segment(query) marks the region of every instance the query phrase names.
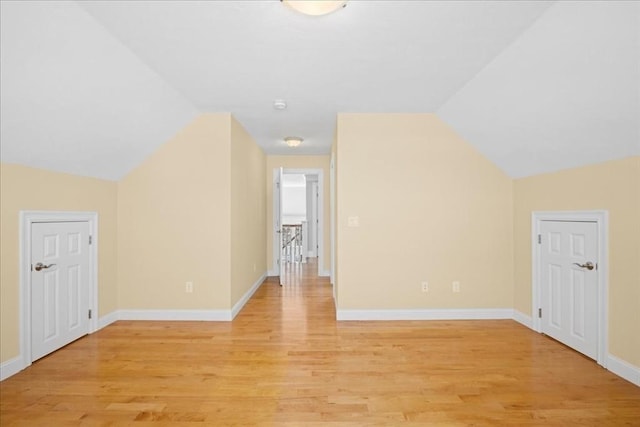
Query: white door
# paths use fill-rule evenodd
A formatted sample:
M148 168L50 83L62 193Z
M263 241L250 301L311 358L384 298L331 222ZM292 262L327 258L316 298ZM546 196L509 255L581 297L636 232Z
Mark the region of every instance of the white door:
M282 167L278 169L276 180L276 190L274 194L274 201L276 208L276 229L275 238L277 238L278 244L278 248L277 253L273 256L277 256L277 260L279 271L279 282L281 286L284 284L283 247L283 218L282 214L283 190L282 186L283 180L283 169Z
M31 235L31 357L34 361L87 334L89 329L89 222L49 222L49 223L32 223Z
M598 243L597 224L593 222L541 221L540 279L541 289L541 324L542 332L559 341L592 358L597 359L598 343L598 298L597 265Z
M318 205L318 182L311 182L311 208L309 214L309 234L310 234L308 251L310 256L314 257L318 256L317 252L318 240Z

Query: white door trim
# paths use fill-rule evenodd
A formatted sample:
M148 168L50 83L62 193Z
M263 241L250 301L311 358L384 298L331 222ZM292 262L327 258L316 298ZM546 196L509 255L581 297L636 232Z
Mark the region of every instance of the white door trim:
M281 167L273 168L272 189L272 226L271 230L272 238L272 268L268 272L268 276L280 276L280 269L279 260L281 255L280 252L281 249L279 245L281 240L279 235L280 231L280 226L279 222L281 217L280 212L280 197L281 197L279 185L283 185L279 181Z
M606 368L608 351L608 231L609 227L608 220L608 211L600 210L592 211L550 211L532 212L532 232L531 236L532 252L532 307L533 329L538 332L542 331L540 319L537 314L540 307L541 296L540 275L540 246L538 242L542 221L595 222L597 225L598 247L598 266L597 270L598 296L598 340L597 363Z
M336 253L335 242L336 238L335 236L336 220L335 216L336 208L335 210L336 202L336 180L335 155L336 154L332 153L330 163L330 201L329 199L330 207L330 281L332 285L334 302L336 301L335 273L335 269L336 261L335 263Z
M89 301L92 317L89 321L89 333L95 332L98 328L98 250L98 214L94 212L37 211L20 211L20 237L19 284L20 288L19 297L20 358L22 359L22 369L31 365L31 246L31 227L33 223L54 222L88 222L92 243L89 247Z
M307 247L306 249L309 257L317 257L318 255L317 251L318 241L318 229L319 225L318 218L318 210L319 188L317 180L310 183L311 197L311 221L308 222L308 229L309 234L308 241L313 244L311 250Z
M283 168L283 174L295 174L318 175L318 189L319 193L318 204L318 259L318 276L328 276L329 272L326 269L324 262L324 202L324 170L312 168ZM279 250L279 239L276 232L277 222L277 208L275 205L275 197L272 196L272 244L272 269L273 275L279 275L280 271L276 255ZM275 184L279 168L273 168L273 182L272 187L274 192L277 191ZM325 270L320 270L322 268Z

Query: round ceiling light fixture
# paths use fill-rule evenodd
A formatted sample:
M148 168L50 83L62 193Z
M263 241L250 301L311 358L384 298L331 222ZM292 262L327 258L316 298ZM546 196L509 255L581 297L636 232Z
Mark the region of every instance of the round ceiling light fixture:
M294 137L290 136L284 138L285 143L290 147L297 147L302 143L303 139L304 138L298 137Z
M285 100L281 99L275 99L273 105L274 109L279 110L285 110L287 107Z
M307 15L316 16L326 15L346 6L347 0L281 0L282 3L299 12Z

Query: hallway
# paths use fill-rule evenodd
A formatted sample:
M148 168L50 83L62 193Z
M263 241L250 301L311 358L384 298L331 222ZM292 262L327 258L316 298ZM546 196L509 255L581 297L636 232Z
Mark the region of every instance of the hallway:
M318 258L307 258L307 262L303 263L299 262L283 262L283 283L290 287L307 286L322 284L328 284L330 285L328 277L318 277ZM272 281L272 278L267 279Z
M316 278L313 262L306 265L293 265L284 287L274 278L267 279L233 322L170 322L120 321L75 342L0 384L0 418L2 426L115 425L188 425L287 426L440 425L452 426L539 425L638 425L640 418L640 389L601 368L591 360L510 320L480 321L336 322L332 288L327 278Z

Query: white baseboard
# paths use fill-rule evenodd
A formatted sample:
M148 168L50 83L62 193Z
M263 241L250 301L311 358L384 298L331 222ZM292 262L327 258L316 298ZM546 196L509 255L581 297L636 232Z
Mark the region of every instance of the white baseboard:
M118 310L117 310L99 318L98 321L98 330L99 330L119 320L119 314Z
M268 275L263 274L252 286L234 306L231 310L222 309L202 310L119 310L106 316L105 322L105 326L117 320L136 320L159 321L231 321L248 301L251 297L264 281ZM102 325L103 317L100 321Z
M24 369L23 361L22 357L18 356L8 360L0 364L0 382L16 374Z
M274 270L270 270L268 271L267 272L267 276L270 277L274 277L280 275Z
M635 366L629 363L610 354L607 357L607 369L613 373L630 382L640 387L640 367Z
M513 310L513 320L525 326L530 329L533 329L533 319L529 316L517 310Z
M497 309L424 309L402 310L344 310L338 309L336 312L336 317L338 321L357 320L477 320L500 319L513 319L513 309L499 308Z
M231 309L231 319L235 318L237 315L252 296L262 284L267 277L267 273L264 273L252 286Z

